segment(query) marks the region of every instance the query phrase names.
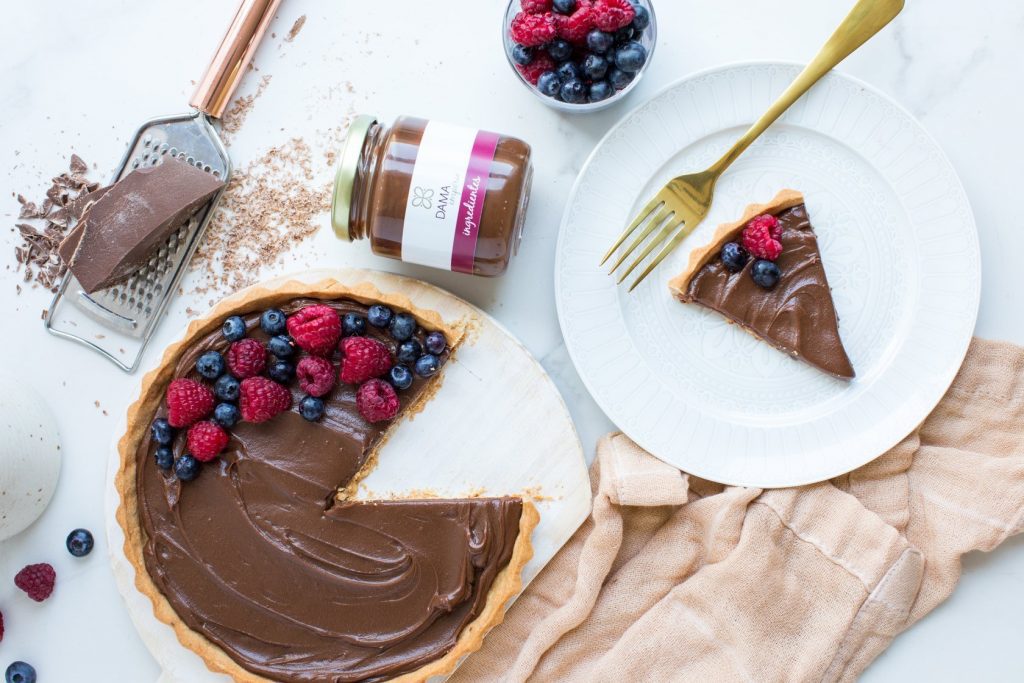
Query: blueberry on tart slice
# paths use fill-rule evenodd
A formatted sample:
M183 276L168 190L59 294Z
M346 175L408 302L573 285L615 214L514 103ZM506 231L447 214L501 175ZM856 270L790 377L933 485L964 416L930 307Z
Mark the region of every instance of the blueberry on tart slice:
M816 236L802 194L793 190L783 190L767 204L749 206L739 221L719 225L709 245L694 250L685 270L668 284L672 294L682 302L699 304L717 312L750 333L788 354L840 379L853 379L855 373L839 333L837 316Z

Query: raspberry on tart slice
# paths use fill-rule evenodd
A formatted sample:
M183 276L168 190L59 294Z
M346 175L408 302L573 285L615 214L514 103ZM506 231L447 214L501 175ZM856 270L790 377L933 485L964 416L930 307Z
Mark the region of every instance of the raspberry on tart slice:
M686 269L669 283L671 293L683 303L696 303L715 311L752 334L791 356L801 360L839 379L853 379L855 372L840 336L836 311L815 232L801 192L784 190L766 204L749 206L740 220L719 226L709 244L692 252Z

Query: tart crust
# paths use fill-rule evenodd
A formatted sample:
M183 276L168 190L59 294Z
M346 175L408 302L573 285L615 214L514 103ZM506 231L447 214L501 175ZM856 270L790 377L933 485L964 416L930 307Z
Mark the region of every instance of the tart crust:
M331 299L348 298L364 304L381 303L410 312L422 326L445 332L453 357L459 345L479 324L471 318L448 324L435 312L419 308L406 296L396 293L384 293L368 282L350 286L331 279L326 279L314 284L291 280L272 287L254 286L217 304L208 315L191 323L182 339L167 348L158 367L144 375L138 399L128 408L126 433L118 442L120 463L114 482L120 498L116 518L125 535L124 552L135 571L135 587L150 599L156 618L173 628L180 643L200 656L211 671L227 674L240 683L274 683L271 679L252 673L233 660L225 651L185 624L152 580L145 566L143 556L146 534L139 517L136 477L137 453L153 415L159 406L179 358L195 341L219 327L223 318L238 311L259 309L300 297ZM422 682L431 677L451 673L463 657L479 649L486 634L503 620L506 603L522 589L522 570L533 555L531 535L539 520L539 512L530 500L524 496L518 536L509 563L496 576L480 614L462 629L453 648L444 655L414 670L389 680L405 683ZM422 393L416 402L408 406L391 428L422 409L438 389L442 374L431 389ZM377 459L377 452L387 440L387 432L349 486L338 494L344 498L372 468Z
M748 205L741 218L737 221L722 224L718 226L710 242L706 245L693 250L685 270L669 282L669 289L675 297L684 302L690 301L688 290L690 282L703 266L717 256L725 243L732 241L750 220L759 215L767 213L774 215L805 202L802 192L790 189L783 189L771 200L765 204L754 204Z

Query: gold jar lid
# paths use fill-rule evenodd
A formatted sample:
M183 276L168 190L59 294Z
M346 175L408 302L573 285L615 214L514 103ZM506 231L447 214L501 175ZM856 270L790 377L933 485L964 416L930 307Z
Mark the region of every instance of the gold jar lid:
M365 141L370 129L378 121L375 117L367 115L359 115L352 121L339 157L333 191L331 215L332 226L337 237L351 242L350 223L350 212L354 185Z

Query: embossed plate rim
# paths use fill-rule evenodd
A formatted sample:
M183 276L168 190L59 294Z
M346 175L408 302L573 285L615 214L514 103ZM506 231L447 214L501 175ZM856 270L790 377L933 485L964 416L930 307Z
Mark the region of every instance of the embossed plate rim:
M807 98L824 98L826 108L833 84L854 88L865 112L890 110L901 134L912 142L899 158L920 154L937 160L944 166L928 184L944 188L954 207L944 218L956 215L949 228L963 237L967 280L960 283L960 310L950 314L955 328L937 348L913 350L927 355L940 366L923 389L910 383L904 394L912 407L903 409L881 429L873 427L850 444L847 436L842 448L831 447L820 438L825 429L834 431L839 415L827 415L821 424L798 423L784 428L785 452L771 449L779 442L780 432L739 426L748 433L743 442L751 449L742 456L715 450L719 430L734 427L728 420L684 410L691 437L688 443L665 446L665 430L642 414L642 405L616 405L615 396L599 387L598 379L609 379L609 365L594 362L595 349L604 341L622 342L606 325L589 331L594 343L583 345L578 342L579 329L570 301L573 297L594 294L581 289L577 278L562 276L572 260L588 257L591 251L599 255L621 227L604 229L607 235L590 230L585 239L601 244L584 243L575 225L577 196L584 190L602 152L619 135L629 134L630 127L642 126L643 117L689 85L699 87L704 80L733 78L745 71L775 69L795 76L802 64L769 60L726 64L696 72L667 86L625 115L600 141L584 164L569 195L559 232L554 273L558 316L569 355L589 393L613 422L636 442L660 458L695 475L728 484L770 488L810 484L844 474L873 460L903 439L930 413L955 377L970 344L980 304L981 268L977 227L964 186L945 153L931 135L905 108L871 85L841 72L831 72ZM865 150L870 137L859 143L808 124L805 129L830 138L862 159L896 200L903 223L919 244L922 225L937 219L908 215L908 192L898 190L902 176L888 177L897 161L882 165L871 161L882 152ZM920 274L914 296L936 299L938 293L926 290L925 260L915 253L913 258ZM706 132L687 138L685 145L692 146L733 125L724 115ZM626 333L630 346L623 351L622 363L648 364ZM793 116L810 106L806 98L793 107ZM656 286L664 287L670 273L662 271ZM664 160L643 171L655 174L664 166ZM684 257L699 240L678 250ZM902 335L909 340L912 335L908 324ZM767 197L749 197L749 202L766 201ZM900 353L910 354L902 339ZM737 215L744 206L729 206ZM914 310L915 319L924 315L920 308ZM624 218L632 207L624 206L621 211ZM890 371L891 357L882 361ZM611 277L601 287L612 287Z

